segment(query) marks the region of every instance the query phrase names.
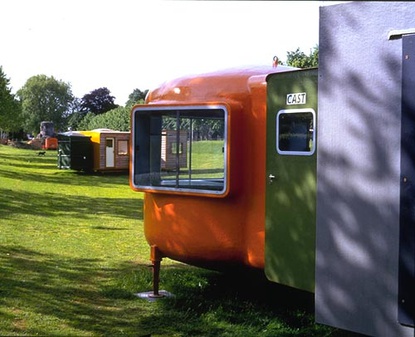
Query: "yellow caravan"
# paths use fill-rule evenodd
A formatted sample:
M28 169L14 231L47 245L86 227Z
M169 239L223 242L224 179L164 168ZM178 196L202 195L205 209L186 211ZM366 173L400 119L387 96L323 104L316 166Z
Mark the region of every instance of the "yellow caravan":
M108 129L95 129L90 131L80 131L78 132L86 136L90 136L93 147L93 171L117 171L128 170L129 166L129 150L130 132L125 132Z

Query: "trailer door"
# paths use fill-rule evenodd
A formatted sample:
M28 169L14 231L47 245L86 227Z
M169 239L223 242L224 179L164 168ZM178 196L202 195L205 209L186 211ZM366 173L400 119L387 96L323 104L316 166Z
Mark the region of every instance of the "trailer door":
M114 138L105 138L105 144L106 164L106 168L111 168L115 166L115 157L114 142Z
M278 283L309 291L314 291L315 260L316 184L316 144L317 96L317 69L311 69L272 74L267 79L267 113L266 200L265 253L265 272L268 279Z

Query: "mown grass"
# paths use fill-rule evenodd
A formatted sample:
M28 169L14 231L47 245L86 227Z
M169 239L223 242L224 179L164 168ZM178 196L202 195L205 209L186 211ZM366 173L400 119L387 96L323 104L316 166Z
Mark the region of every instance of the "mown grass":
M201 141L194 141L192 144L192 162L195 169L202 169L206 170L213 169L224 169L224 155L223 153L224 141L220 140L203 140Z
M127 174L100 174L90 175L56 168L56 151L48 151L44 157L38 156L36 151L20 149L0 145L0 336L122 336L340 336L348 336L345 332L314 324L312 295L298 292L267 282L261 274L241 273L223 274L189 266L166 259L162 263L161 288L173 293L174 297L151 302L138 298L135 293L151 290L152 279L149 264L149 249L143 234L142 211L142 194L130 191Z

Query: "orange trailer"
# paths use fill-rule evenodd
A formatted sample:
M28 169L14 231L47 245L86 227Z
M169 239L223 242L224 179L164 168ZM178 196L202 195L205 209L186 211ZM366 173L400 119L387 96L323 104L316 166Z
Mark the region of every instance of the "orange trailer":
M163 85L149 94L146 105L135 106L132 111L132 133L130 182L133 189L145 192L144 225L154 267L154 294L157 295L158 270L161 258L165 256L183 262L216 269L238 266L262 269L270 281L315 293L316 322L372 336L414 336L415 318L415 83L415 30L413 26L415 3L354 2L320 7L320 34L319 69L256 68L231 70L177 79ZM175 170L162 170L162 130L170 130L176 157ZM186 167L179 166L181 131L186 131L187 146Z
M151 258L157 264L163 256L194 265L218 269L233 266L246 266L254 268L264 268L265 202L266 99L267 95L266 78L269 74L294 70L288 66L235 69L173 80L150 92L145 105L136 105L132 110L132 127L130 183L132 189L145 192L144 221L146 239L152 248ZM162 170L162 132L167 128L177 131L175 137L178 145L183 137L180 132L186 131L188 155L186 168L178 165L167 173Z

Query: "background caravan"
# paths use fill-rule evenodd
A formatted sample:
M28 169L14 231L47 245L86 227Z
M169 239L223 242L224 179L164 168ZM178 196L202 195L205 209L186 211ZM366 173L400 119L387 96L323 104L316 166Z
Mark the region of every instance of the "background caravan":
M124 171L128 172L129 164L130 132L124 132L107 129L95 129L88 131L70 131L58 134L58 167L61 168L98 172L119 172Z

